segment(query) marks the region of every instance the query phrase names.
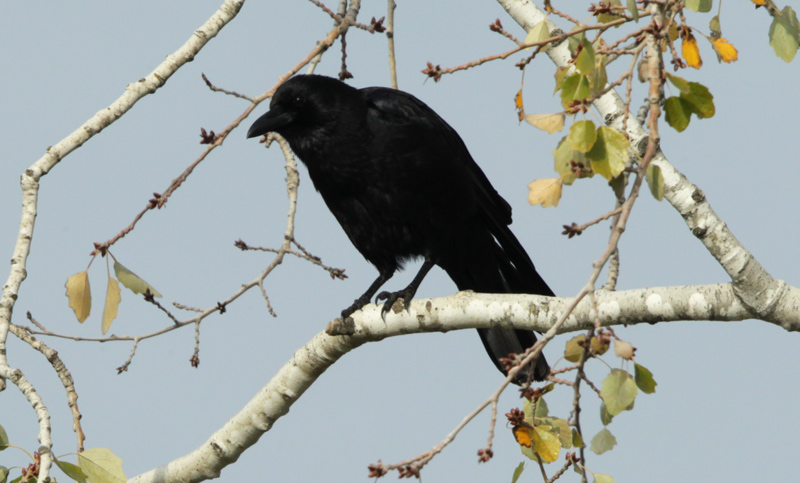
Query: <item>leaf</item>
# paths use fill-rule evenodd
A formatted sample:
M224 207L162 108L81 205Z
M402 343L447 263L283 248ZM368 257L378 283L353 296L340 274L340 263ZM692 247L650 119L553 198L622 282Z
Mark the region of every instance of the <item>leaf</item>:
M78 454L78 460L80 469L91 483L125 483L127 478L122 470L122 460L118 457L110 450L106 448L90 448Z
M529 114L524 117L525 121L534 126L550 134L562 130L565 122L565 113L561 112L562 113L540 114Z
M144 294L149 290L154 297L159 298L162 296L158 291L141 278L132 272L115 260L114 269L116 275L119 281L127 288L136 294Z
M584 351L584 348L578 343L585 340L585 335L578 335L569 340L566 345L564 356L565 359L570 362L577 363Z
M572 436L572 446L576 448L578 448L582 447L584 443L581 435L576 428L572 428L571 430Z
M606 55L595 55L595 64L590 82L591 90L591 94L594 95L604 89L608 81L607 79L606 64Z
M690 9L696 12L709 12L712 7L712 0L685 0L685 6Z
M590 450L596 454L599 455L612 449L617 443L615 438L611 432L606 428L605 428L592 438L590 445Z
M515 97L515 108L518 114L518 120L521 122L525 116L524 111L523 101L522 94L522 88L517 93Z
M537 418L542 418L547 417L549 409L545 400L540 397L536 403L535 410L533 416Z
M682 54L688 66L698 69L702 66L702 61L696 39L693 35L689 34L682 42Z
M600 338L593 336L590 341L590 346L593 351L598 355L603 355L608 350L610 346L606 339L601 340Z
M769 34L770 44L773 48L777 56L784 60L787 63L792 61L798 50L798 37L800 34L800 24L794 11L788 4L782 11L780 15L774 15L773 21L770 27Z
M118 307L121 299L119 283L114 278L109 276L105 302L102 320L102 333L106 334L111 325L112 321L118 316Z
M594 483L615 483L614 479L610 476L606 474L594 473L593 475L594 479Z
M606 426L612 422L613 418L614 417L610 414L609 414L607 409L604 403L601 403L600 408L600 415L601 423L605 426Z
M4 428L0 424L0 451L5 450L9 445L9 441L8 436Z
M523 42L525 44L532 44L541 42L548 39L551 35L547 26L546 21L542 21L530 29L527 34ZM524 49L529 51L529 48Z
M761 6L765 5L766 1L767 0L750 0L756 5Z
M572 445L572 432L569 423L565 419L554 417L549 417L543 422L546 424L551 426L551 433L558 437L562 448L569 449Z
M9 472L9 470L5 467L1 465L0 466L0 483L6 483Z
M657 383L654 379L651 371L637 363L634 364L635 374L635 381L638 388L643 392L647 394L654 394Z
M633 356L634 352L634 348L630 342L624 341L618 339L614 341L615 350L615 354L619 357L626 360L631 360Z
M533 441L532 436L533 428L525 426L516 426L512 428L512 434L514 435L515 439L520 446L532 447Z
M69 277L65 285L66 289L66 295L69 301L69 305L73 310L78 321L82 323L88 318L91 308L91 293L87 270L75 274Z
M692 110L692 112L698 116L698 118L711 118L715 113L715 107L713 103L713 96L708 89L708 88L701 84L696 82L688 82L689 92L681 92L681 98L688 102Z
M613 369L609 375L603 381L600 394L610 415L615 416L628 408L633 403L638 391L637 387L632 377L628 372L618 369Z
M575 60L575 66L580 73L587 76L592 73L595 63L595 59L594 50L590 41L584 38L581 44L583 47Z
M563 67L558 67L554 75L555 83L555 88L553 93L555 94L557 92L562 88L563 82L565 78L571 67L567 66L561 66Z
M74 480L78 481L80 483L87 483L87 477L85 473L77 466L73 464L66 462L55 459L55 464L69 477Z
M514 472L512 478L511 483L516 483L525 469L525 465L522 461L517 467Z
M544 179L538 179L528 184L529 192L528 200L531 205L541 204L544 208L552 206L557 206L562 194L562 178L548 178Z
M592 147L594 145L597 138L597 132L593 121L589 120L583 120L574 123L571 127L567 139L574 150L583 153L587 153Z
M667 78L681 93L688 93L690 90L690 83L684 79L680 77L673 75L669 73L665 73Z
M561 447L560 439L542 427L544 426L535 426L533 429L533 449L545 462L553 462L558 458Z
M636 4L636 0L627 0L627 9L630 14L631 14L634 21L638 23L639 17L639 13L638 8Z
M573 167L589 167L590 162L583 153L574 150L568 141L566 135L559 143L557 147L552 153L554 156L554 168L557 173L560 174L564 184L571 185L574 181L580 177L592 176L594 174L589 170L578 172L573 171ZM574 162L577 166L573 166Z
M721 35L721 29L719 15L715 15L712 19L709 24L709 30L710 28L712 38L719 38Z
M603 13L596 16L599 23L608 23L621 18L619 16L608 13ZM608 2L612 6L621 6L621 0L611 0ZM621 25L616 25L615 28L619 27Z
M662 173L660 167L650 163L646 169L645 178L652 194L656 200L660 201L663 199L664 191L664 182Z
M712 41L712 45L714 49L718 56L718 59L725 63L729 63L738 60L738 53L737 49L724 38L720 37Z
M692 110L688 103L680 97L676 96L671 96L664 102L665 118L666 122L678 132L683 132L689 124Z
M629 158L628 149L630 146L630 142L625 136L614 129L602 125L597 131L597 139L590 151L586 153L586 157L591 160L591 166L593 171L598 174L609 180L613 179L622 173Z
M566 77L562 83L561 92L561 98L562 104L565 108L569 108L571 103L576 100L582 100L590 96L590 88L588 79L585 75L577 74L573 74Z

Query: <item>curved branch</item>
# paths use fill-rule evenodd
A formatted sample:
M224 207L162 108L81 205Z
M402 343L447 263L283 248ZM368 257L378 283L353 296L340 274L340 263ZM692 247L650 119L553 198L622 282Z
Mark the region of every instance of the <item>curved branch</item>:
M323 372L345 354L365 343L413 333L436 332L474 328L508 327L546 331L574 299L512 294L481 294L465 291L450 297L413 300L409 312L388 313L385 323L380 314L381 307L371 304L353 315L352 335L332 336L322 332L297 351L264 388L236 415L202 445L187 455L135 477L129 481L139 483L197 482L218 477L222 469L235 461L282 417ZM755 316L735 295L731 284L710 285L640 289L614 292L602 290L594 292L596 304L589 297L580 302L558 332L562 333L594 328L596 319L604 326L686 320L740 321ZM791 286L790 290L794 305L775 312L781 320L768 320L793 330L800 330L800 311L796 310L800 300L800 289Z
M22 211L20 227L11 262L11 269L0 300L0 377L13 381L25 395L36 412L39 423L39 436L41 461L39 480L47 480L51 463L50 448L52 444L50 433L49 412L34 388L19 369L14 369L9 366L6 355L6 343L14 306L20 287L26 276L26 268L37 212L39 180L69 154L131 109L136 102L147 95L156 92L174 72L194 57L240 10L244 0L227 0L212 17L193 33L189 40L144 78L128 85L125 91L114 103L98 112L72 133L53 146L49 147L44 155L25 170L21 177L22 199Z
M716 214L706 199L704 193L672 165L659 149L651 162L660 168L664 181L664 196L685 220L692 233L702 242L731 278L736 294L756 317L765 320L775 320L774 312L786 304L785 298L790 287L784 282L773 278L755 258L736 238L726 225ZM624 102L615 90L611 90L594 101L593 105L599 111L607 125L630 135L631 143L642 154L649 141L648 134L637 121L627 116ZM497 0L500 4L515 21L527 31L540 22L547 21L551 31L557 27L548 19L546 13L529 0ZM547 48L546 53L557 66L568 66L571 56L567 43L563 43ZM788 330L795 330L794 326L784 326Z

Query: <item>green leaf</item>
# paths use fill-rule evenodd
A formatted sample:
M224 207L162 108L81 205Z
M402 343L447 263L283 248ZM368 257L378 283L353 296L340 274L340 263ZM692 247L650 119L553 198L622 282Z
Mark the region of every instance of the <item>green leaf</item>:
M709 28L711 32L711 36L714 38L719 38L721 35L721 28L720 24L719 15L715 15L712 19L709 24Z
M690 90L689 82L682 78L671 74L666 72L667 79L682 93L691 91Z
M608 82L606 68L606 55L595 55L595 64L590 83L591 89L591 94L594 95L598 92L603 90Z
M680 97L688 103L694 113L700 118L711 118L715 113L715 107L713 101L713 96L710 92L707 87L699 83L693 82L689 82L689 92L681 92Z
M793 9L788 5L782 10L780 15L775 15L769 31L770 44L773 48L777 56L784 60L787 63L792 61L799 49L798 38L800 30L800 23Z
M586 153L586 157L591 160L592 169L595 173L600 175L609 180L613 179L622 173L629 158L628 149L630 146L630 142L625 136L614 129L602 125L597 131L597 139L590 151Z
M606 474L594 473L593 475L594 479L594 483L615 483L613 478L610 476Z
M554 94L559 91L562 87L565 78L570 69L569 66L558 67L554 75L555 85Z
M643 392L647 394L654 394L657 383L654 379L651 371L637 363L634 364L635 374L635 381L638 388Z
M692 110L689 104L683 99L677 96L671 96L664 102L665 118L666 122L678 132L683 132L689 124Z
M633 403L638 391L637 387L632 377L628 372L618 369L613 369L602 383L601 396L610 415L615 416L627 409Z
M537 402L535 408L534 417L539 418L543 418L548 416L548 412L549 410L546 401L540 397Z
M517 467L514 472L512 478L511 483L516 483L525 469L525 465L522 461Z
M652 163L648 165L645 175L645 178L652 194L656 200L660 201L663 199L664 189L664 181L660 167L657 166Z
M590 445L590 450L596 454L599 455L612 449L617 443L615 438L611 432L606 428L605 428L592 438Z
M550 417L548 421L552 428L551 432L558 437L562 448L569 449L572 445L572 435L571 428L567 420L555 417Z
M600 408L600 415L601 423L605 426L606 426L612 422L613 418L613 417L608 411L606 407L605 403L601 403Z
M159 298L162 296L156 289L134 273L115 260L114 266L114 270L119 282L136 294L144 294L149 290L154 297Z
M584 348L578 343L581 341L585 341L585 335L578 335L569 340L566 345L564 356L564 358L570 362L577 363L584 351Z
M9 442L7 434L1 424L0 426L0 451L1 451L7 448L9 444Z
M570 128L570 132L567 137L567 139L573 148L579 152L586 153L591 150L597 138L597 132L593 121L589 120L583 120L574 123Z
M712 0L685 0L685 6L690 9L696 12L709 12L712 7Z
M9 470L5 467L1 465L0 466L0 483L6 483L9 472Z
M547 430L547 426L535 426L533 432L533 448L536 454L544 461L549 463L555 461L559 456L561 445L559 438Z
M90 448L78 454L78 460L81 471L86 475L89 482L94 483L125 483L127 478L122 470L122 460L107 448Z
M69 477L74 480L78 481L80 483L87 483L87 477L85 473L77 466L73 464L55 459L55 464Z
M603 13L596 16L599 23L607 23L616 20L620 19L620 17L609 13ZM617 7L621 6L621 0L611 0L605 3L610 3L611 6L617 6ZM615 28L619 27L618 24Z
M609 181L609 185L612 189L617 199L624 199L625 195L626 180L625 176L621 175L616 177Z
M628 11L632 16L634 20L634 21L638 23L639 17L639 13L637 5L635 0L627 0L627 7Z
M523 405L523 409L524 419L528 422L532 424L534 420L533 411L533 405L530 400L526 399Z
M595 59L594 50L590 41L584 38L581 44L583 48L575 60L575 66L580 73L588 76L593 70L595 63Z
M566 77L562 83L561 92L560 96L561 96L562 105L567 109L574 100L582 100L590 96L590 91L589 80L585 75L577 74L573 74Z
M581 448L584 444L583 439L582 437L576 428L572 428L571 430L572 436L572 446L576 448Z

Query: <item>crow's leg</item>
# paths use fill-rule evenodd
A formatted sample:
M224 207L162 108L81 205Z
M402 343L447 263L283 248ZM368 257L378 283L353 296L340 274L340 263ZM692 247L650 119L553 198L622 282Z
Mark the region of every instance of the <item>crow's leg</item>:
M427 274L435 263L426 257L424 263L415 277L409 285L405 289L395 292L389 292L385 291L378 294L376 298L377 301L385 300L381 313L382 318L385 318L385 314L389 311L397 300L402 298L403 302L403 307L408 311L409 306L419 286Z
M368 304L374 295L381 286L392 277L394 271L385 273L381 271L378 277L362 295L354 301L352 305L342 311L342 319L345 320L353 313L361 309L364 305Z

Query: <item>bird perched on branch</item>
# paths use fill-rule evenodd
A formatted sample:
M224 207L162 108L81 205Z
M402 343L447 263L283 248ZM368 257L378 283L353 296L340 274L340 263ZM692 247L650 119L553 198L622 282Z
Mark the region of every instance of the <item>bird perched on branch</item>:
M281 84L271 100L270 110L254 122L247 134L249 138L276 132L286 139L294 152L306 165L313 183L355 247L378 271L378 277L363 294L342 312L343 320L370 302L378 291L408 259L423 258L422 267L411 283L399 292L380 292L376 299L383 302L382 315L400 300L407 307L425 276L434 265L441 267L460 289L488 293L554 294L537 272L530 258L508 226L512 222L510 205L499 195L471 156L458 134L428 106L407 92L379 87L357 89L333 78L316 75L298 75ZM533 331L497 328L477 330L494 364L505 374L507 369L500 359L524 351L536 342ZM547 377L550 368L541 354L534 364L518 372L515 382L519 384L531 379L539 381Z

